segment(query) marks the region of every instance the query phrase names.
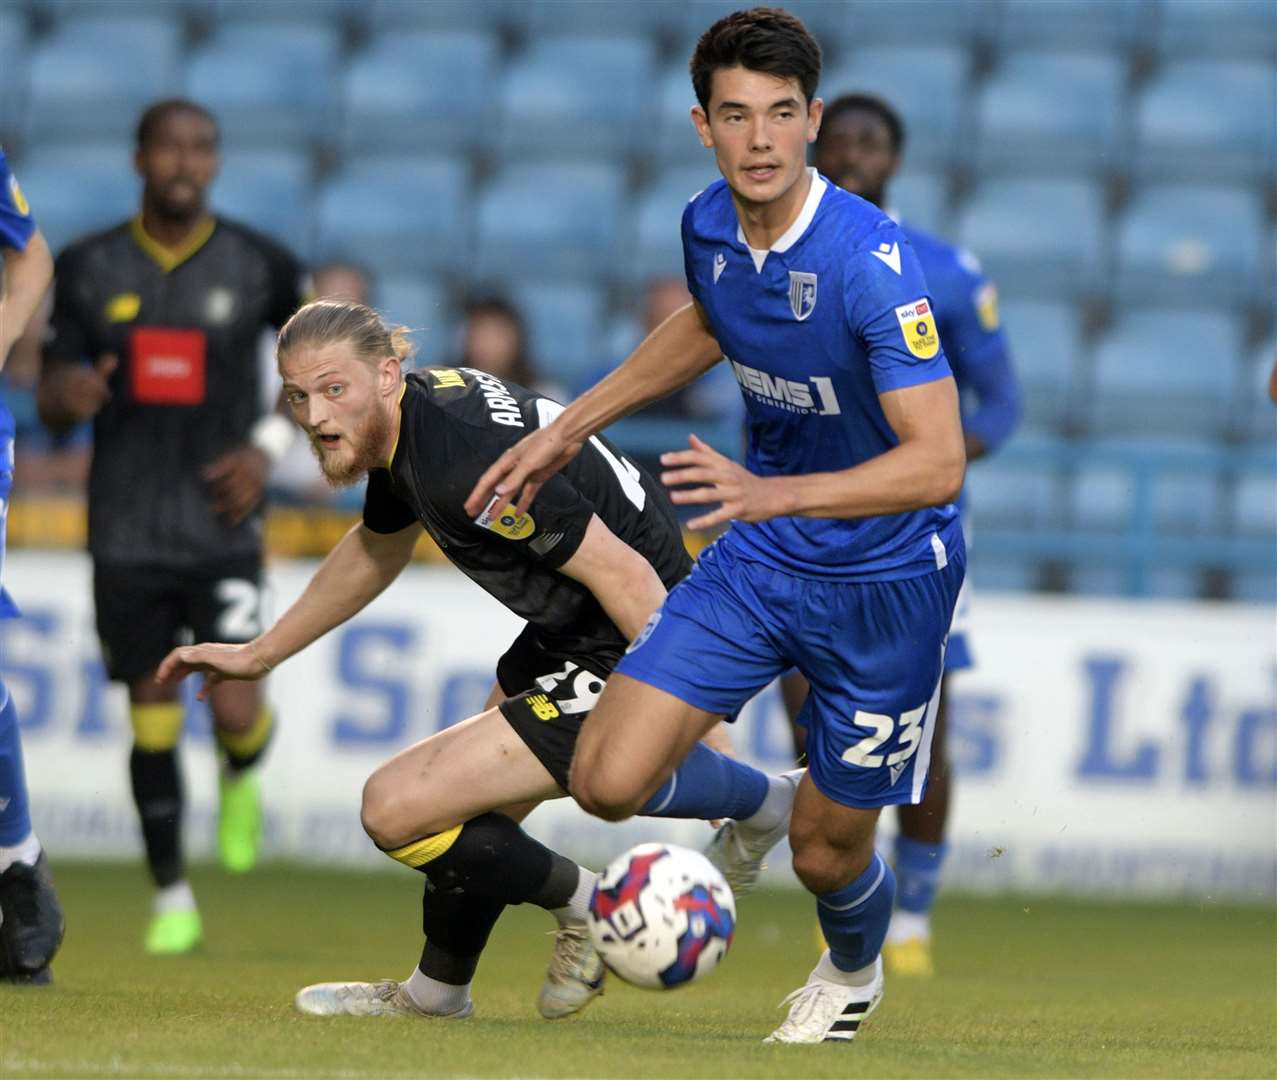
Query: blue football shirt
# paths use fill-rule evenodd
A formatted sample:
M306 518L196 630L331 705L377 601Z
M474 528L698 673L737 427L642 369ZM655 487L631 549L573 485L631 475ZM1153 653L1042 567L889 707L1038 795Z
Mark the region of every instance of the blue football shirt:
M30 209L8 165L4 152L0 148L0 246L24 250L36 228ZM0 581L2 581L5 546L5 528L12 478L14 458L14 420L4 400L0 396ZM6 590L0 584L0 619L18 616L18 608Z
M810 193L797 220L769 251L755 251L746 244L726 182L720 179L693 198L684 212L682 228L687 282L736 376L748 411L747 467L760 476L780 476L844 470L883 454L899 443L879 404L878 394L948 377L951 372L940 342L925 278L906 235L894 221L871 204L834 186L813 169ZM799 575L846 581L892 580L921 575L942 566L963 545L956 507L949 505L893 515L855 519L779 518L759 523L734 523L721 541L744 557Z
M931 292L942 343L962 397L964 430L977 436L989 452L994 450L1010 436L1019 422L1023 400L1005 334L1000 323L996 286L984 276L974 255L905 222L899 226L912 245Z

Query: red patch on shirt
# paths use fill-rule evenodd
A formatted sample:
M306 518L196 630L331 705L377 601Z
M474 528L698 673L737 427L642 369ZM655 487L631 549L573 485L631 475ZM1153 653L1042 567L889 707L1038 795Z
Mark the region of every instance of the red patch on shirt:
M132 329L130 337L131 356L130 380L133 399L140 404L155 405L201 405L205 401L206 335L202 330L143 327Z

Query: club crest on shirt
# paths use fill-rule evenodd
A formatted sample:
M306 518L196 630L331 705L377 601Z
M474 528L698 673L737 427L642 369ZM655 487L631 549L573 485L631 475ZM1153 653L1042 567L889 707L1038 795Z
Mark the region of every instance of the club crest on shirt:
M939 349L939 341L934 320L934 314L930 302L923 297L913 302L896 307L895 312L905 343L911 354L920 359L929 359L935 356Z
M792 313L798 321L805 321L815 309L817 296L817 275L813 273L794 271L790 270L789 300Z
M225 287L213 287L207 292L205 304L205 317L207 322L212 325L218 325L228 322L234 314L236 303L235 293L230 289Z

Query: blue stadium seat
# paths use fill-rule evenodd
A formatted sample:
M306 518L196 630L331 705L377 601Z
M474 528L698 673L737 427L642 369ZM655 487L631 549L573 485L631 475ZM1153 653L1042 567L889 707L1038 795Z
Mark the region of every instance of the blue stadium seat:
M1088 404L1090 430L1097 436L1167 436L1217 438L1224 434L1236 388L1239 347L1238 321L1223 314L1141 308L1122 318L1096 346L1094 357L1094 388Z
M329 28L340 31L347 20L361 19L368 6L366 0L251 0L203 0L204 3L214 3L213 16L218 24L225 26L237 23L269 22L294 27L308 27Z
M1044 2L1040 0L1002 0L997 36L999 44L1006 49L1041 46L1098 49L1116 52L1125 50L1140 40L1146 29L1147 5L1127 0L1069 0L1065 2Z
M301 258L307 258L312 248L311 228L313 207L313 189L310 160L307 156L285 151L232 151L224 153L218 176L211 193L211 204L229 218L239 220L273 237Z
M433 30L499 32L504 28L522 21L522 10L525 0L385 0L372 0L369 20L375 32L405 32L413 30Z
M353 159L324 185L319 197L317 251L324 257L348 257L375 268L378 272L419 274L441 269L469 270L466 260L471 244L469 167L459 160L444 158L370 157Z
M417 31L409 33L388 32L373 40L368 49L356 57L345 74L343 144L348 151L411 150L434 152L473 148L487 139L486 120L498 44L493 36L478 33Z
M12 14L8 17L0 20L0 72L4 72L4 77L0 81L0 134L17 127L18 112L26 97L29 39L28 28L24 19Z
M1053 297L1091 294L1103 288L1105 262L1103 212L1100 190L1088 182L1077 180L1020 180L1003 179L983 183L957 216L957 232L962 244L978 254L987 272L1006 294Z
M657 135L657 156L661 166L714 168L713 151L702 146L690 116L690 110L697 102L686 64L674 64L660 77L656 94L658 114L656 121Z
M1199 57L1209 55L1227 59L1250 57L1272 61L1277 59L1277 7L1268 0L1162 0L1158 14L1156 40L1158 51L1166 55Z
M78 147L39 148L25 154L13 165L42 231L55 255L71 242L91 233L116 225L138 212L140 204L140 183L133 170L130 149L122 145L115 148Z
M328 135L332 125L339 39L337 31L325 25L291 26L266 22L258 24L235 23L222 28L205 48L199 51L188 66L187 95L209 107L219 118L225 145L253 145L274 148L307 146Z
M1166 66L1149 85L1137 104L1136 143L1136 166L1139 175L1153 182L1169 175L1179 180L1234 180L1256 178L1272 168L1274 138L1277 131L1277 71L1270 65L1232 61L1187 61Z
M1121 219L1118 231L1118 295L1124 300L1244 307L1261 275L1263 216L1258 200L1241 188L1150 187L1137 195Z
M635 138L635 130L644 130L649 122L649 87L653 81L652 48L644 38L560 35L536 40L528 52L508 67L500 91L500 152L508 159L525 160L530 154L545 159L568 153L594 158L601 154L641 153L642 141Z
M29 96L24 117L27 136L41 141L89 138L101 144L131 137L142 108L154 100L177 93L181 86L179 63L182 28L174 19L158 18L88 18L68 20L49 38L38 44L29 61Z
M1234 575L1231 593L1232 597L1243 602L1265 604L1271 606L1277 603L1277 568L1268 567L1242 571Z
M1024 425L1029 428L1042 427L1057 429L1064 425L1076 403L1081 353L1081 331L1078 311L1072 304L1049 302L1019 301L1013 299L1002 304L1002 322L1009 341L1016 371L1023 385L1025 406Z
M949 164L955 157L963 119L963 108L970 59L964 50L924 44L913 47L888 47L855 49L847 61L822 75L821 94L827 101L851 91L866 91L883 96L902 114L908 133L907 154L911 165L932 167ZM929 35L923 32L923 39L930 42ZM901 16L901 22L913 21Z
M455 325L452 315L453 309L446 292L434 281L419 277L392 277L379 278L374 290L373 303L392 325L406 325L412 332L412 341L418 348L412 364L416 368L448 364L453 358Z
M1001 452L971 464L966 473L964 491L977 536L982 530L1052 528L1062 521L1058 468L1053 465L1017 455L1017 448L1034 448L1053 445L1054 439L1023 434L1013 438Z
M1028 557L1011 555L1000 551L994 552L988 551L977 542L968 548L968 560L967 579L972 582L977 598L975 602L989 593L1030 592L1037 588L1040 576L1038 560Z
M976 163L981 172L1002 171L1022 176L1028 170L1056 174L1094 172L1115 166L1123 119L1124 62L1113 56L1034 50L1013 53L980 93L977 104L978 132Z
M602 293L593 286L534 283L520 283L513 288L514 299L529 328L534 361L546 378L567 386L576 385L585 372L600 365L603 343L601 336L604 302Z
M1070 576L1070 590L1081 594L1117 597L1122 596L1141 596L1162 599L1190 600L1201 596L1201 572L1193 567L1175 566L1154 566L1148 574L1142 590L1137 591L1135 587L1136 578L1129 563L1116 557L1108 559L1091 559L1073 564Z
M624 278L629 274L630 249L622 244L619 224L624 180L621 170L604 164L554 165L512 166L496 175L480 197L478 207L479 242L478 273L480 277L539 276L592 280L599 277Z
M904 172L890 180L890 204L893 211L899 213L903 221L930 232L941 233L945 232L948 220L948 182L941 174L916 171L906 162Z
M527 0L523 6L528 32L535 37L548 34L610 34L633 35L675 32L681 27L685 5L683 0L644 0L640 3L633 0Z
M640 196L637 209L637 239L634 274L637 281L654 276L681 276L684 272L681 226L682 215L691 197L719 176L711 161L699 167L667 170L660 175L659 182Z
M1221 532L1223 491L1219 466L1212 457L1213 443L1178 439L1107 438L1093 441L1088 448L1106 456L1079 466L1071 479L1069 493L1070 521L1074 526L1089 530L1124 532L1141 524L1138 515L1147 514L1147 522L1156 534L1211 536Z
M1271 447L1277 444L1277 406L1269 399L1268 390L1270 376L1277 359L1277 336L1273 336L1256 348L1247 361L1247 370L1242 384L1243 402L1239 411L1242 415L1245 437L1255 446Z
M1255 470L1244 473L1238 482L1234 495L1233 519L1236 530L1242 535L1273 539L1277 543L1277 475L1272 471ZM1277 547L1272 553L1277 562Z
M31 8L41 15L49 17L56 23L67 20L86 17L101 18L127 18L159 16L180 19L188 12L210 14L215 10L218 0L30 0Z

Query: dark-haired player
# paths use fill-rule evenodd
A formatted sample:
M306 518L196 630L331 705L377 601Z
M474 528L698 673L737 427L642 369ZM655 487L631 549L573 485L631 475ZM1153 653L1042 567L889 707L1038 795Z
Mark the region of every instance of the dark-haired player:
M89 546L93 561L97 628L109 675L128 685L134 742L130 763L132 787L156 893L144 947L152 953L185 953L202 937L201 920L185 874L181 843L182 792L176 751L184 715L175 688L155 684L154 669L185 632L231 640L249 640L259 631L263 492L271 461L285 450L293 431L290 421L264 407L259 396L259 337L267 327L280 327L301 302L302 269L292 255L265 237L210 211L205 196L218 168L218 129L213 116L193 101L167 100L147 108L139 123L134 164L143 182L141 212L131 220L70 245L57 259L54 308L39 394L42 418L56 429L93 417L94 449L89 485ZM272 721L256 685L220 687L210 701L216 737L223 753L218 840L223 865L237 873L252 868L261 832L255 765L265 749Z
M968 461L993 452L1014 430L1021 412L1021 394L998 313L997 290L971 254L902 221L899 228L913 247L934 302L936 324L964 404L963 427ZM935 724L929 782L921 804L899 806L894 868L897 879L896 907L883 954L890 970L903 974L930 975L933 969L930 946L930 917L947 848L945 838L953 782L946 752L948 673L972 667L973 659L966 628L970 584L964 582L945 656L945 672ZM888 185L900 165L906 137L903 121L888 103L870 94L846 94L827 104L815 146L816 167L839 186L889 211ZM806 732L796 721L808 688L801 674L787 677L783 691L793 724L796 752L803 753Z
M895 877L873 848L876 821L883 805L920 801L925 784L945 642L963 575L965 553L956 507L965 458L956 389L938 339L923 276L908 240L888 216L806 168L806 151L821 126L820 49L797 18L777 9L757 8L720 19L701 36L691 62L696 130L724 176L691 199L681 221L686 271L693 302L669 318L612 374L503 456L481 479L467 505L473 513L494 498L523 506L576 455L591 432L687 383L726 356L747 400L749 434L747 467L741 467L692 436L691 449L663 456L675 503L720 505L690 523L692 527L733 522L670 596L618 668L582 729L571 771L572 794L588 809L611 820L635 813L707 729L792 665L812 682L802 719L808 731L808 770L797 791L790 830L795 872L814 895L828 947L769 1042L849 1041L883 994L880 952L891 913ZM711 858L730 869L748 850L729 823L711 846Z
M202 670L214 691L228 679L256 679L368 605L403 570L424 527L456 567L528 623L500 660L486 710L401 752L375 772L364 789L361 822L382 852L425 875L424 950L408 980L317 984L297 994L297 1008L316 1015L469 1017L470 985L489 933L507 904L533 903L553 912L560 924L551 966L537 1005L543 1016L556 1019L580 1011L600 989L604 970L585 933L585 914L595 875L534 841L517 824L538 802L563 796L577 732L623 652L690 565L670 503L659 485L599 437L521 513L497 499L468 514L463 501L491 457L558 415L560 404L474 368L431 368L403 377L408 341L366 306L318 301L297 312L280 334L277 353L286 396L331 482L341 485L369 476L363 518L332 551L297 602L261 637L245 645L202 644L177 649L160 669L165 677ZM735 818L760 859L785 834L795 777L772 778L700 744L641 809L656 817Z

